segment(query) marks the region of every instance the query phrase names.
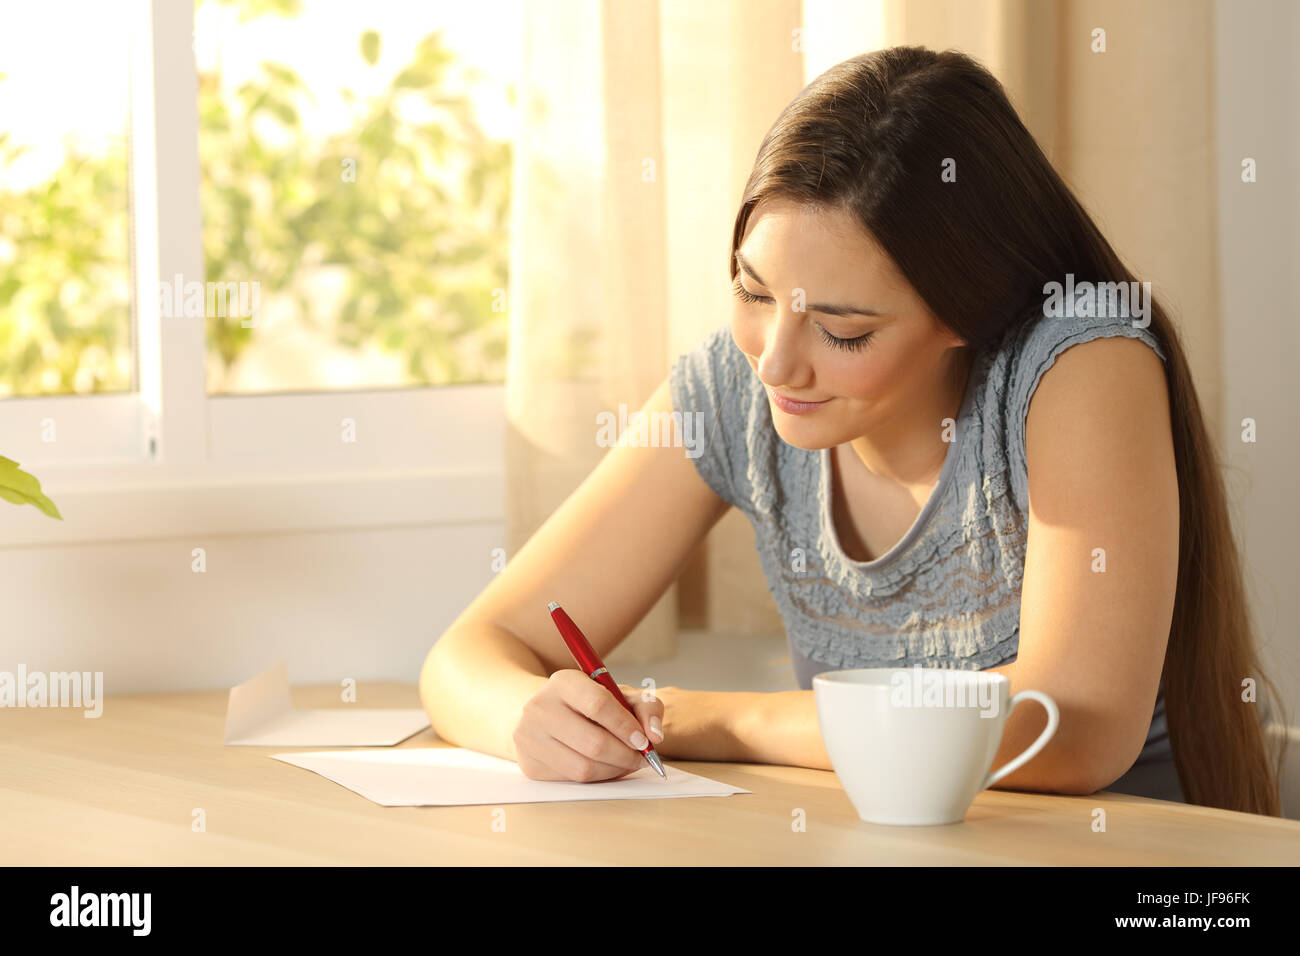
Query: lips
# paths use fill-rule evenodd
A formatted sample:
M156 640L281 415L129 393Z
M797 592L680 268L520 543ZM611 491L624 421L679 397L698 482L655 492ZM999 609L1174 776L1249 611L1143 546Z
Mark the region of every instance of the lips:
M821 407L828 403L830 399L814 402L793 400L773 391L771 393L774 403L783 411L789 414L803 414Z

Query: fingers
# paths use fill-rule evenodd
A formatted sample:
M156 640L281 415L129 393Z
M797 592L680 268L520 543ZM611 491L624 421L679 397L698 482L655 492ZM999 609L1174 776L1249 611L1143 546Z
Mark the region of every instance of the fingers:
M594 782L605 779L615 779L630 772L624 768L605 764L582 755L554 738L551 733L540 725L523 725L516 728L514 737L518 764L522 772L530 779L587 782Z
M618 684L633 710L632 714L604 687L579 670L565 669L554 672L546 686L526 703L514 736L516 761L527 777L542 780L566 779L587 782L615 779L644 768L647 764L641 751L662 741L663 702L657 699L644 700L642 691Z
M603 725L581 713L571 709L554 717L549 726L551 736L581 755L603 764L616 766L622 770L636 770L645 764L645 759L639 749L633 749L635 744L631 737L641 732L635 720L612 697L602 686L594 685L607 698L612 707L622 712L623 721L613 721L620 729L616 732L628 735L621 739ZM606 720L614 716L604 712ZM642 737L641 747L645 746L646 738ZM603 708L605 703L599 702L598 709Z
M520 763L526 775L534 779L575 781L580 782L595 782L620 778L634 771L625 767L608 764L588 757L552 737L545 735L531 742L530 757L542 765L539 772L532 772ZM638 760L645 760L638 754Z
M656 697L650 700L643 699L652 696L652 692L631 688L621 684L619 686L624 692L636 715L636 719L647 736L652 746L656 746L663 741L662 722L664 711L664 703Z
M603 728L576 712L560 697L549 700L534 700L525 710L514 736L517 761L525 774L533 779L589 782L620 777L639 769L644 760L642 755L616 740Z
M640 751L650 743L650 739L638 717L629 712L605 687L575 671L576 679L571 686L565 688L564 699L576 713L604 729L616 741L635 752L640 760Z

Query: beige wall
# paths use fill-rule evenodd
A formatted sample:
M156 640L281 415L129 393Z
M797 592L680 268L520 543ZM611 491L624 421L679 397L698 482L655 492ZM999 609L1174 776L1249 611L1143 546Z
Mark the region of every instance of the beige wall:
M102 671L104 694L226 688L258 674L281 657L287 660L291 684L336 683L344 678L416 681L427 650L467 603L491 580L491 549L505 546L504 525L499 522L431 527L378 528L278 534L188 535L175 538L0 549L4 636L0 643L0 671ZM206 571L192 571L192 548L205 548Z
M1300 268L1300 69L1295 52L1300 46L1300 6L1289 0L1249 0L1217 5L1215 87L1218 122L1218 224L1220 272L1220 347L1224 381L1221 438L1225 453L1230 504L1245 560L1245 570L1266 669L1289 702L1293 744L1288 755L1292 816L1300 812L1300 593L1295 586L1300 523L1296 476L1300 468L1300 418L1297 414L1296 370L1300 357L1300 311L1295 284ZM1257 161L1257 182L1241 182L1241 158L1250 156ZM1257 431L1255 443L1242 442L1242 420L1254 418Z

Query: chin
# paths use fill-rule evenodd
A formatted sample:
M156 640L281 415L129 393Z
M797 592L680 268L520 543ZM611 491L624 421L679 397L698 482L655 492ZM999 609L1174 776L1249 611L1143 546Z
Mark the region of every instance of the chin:
M804 450L813 451L835 446L840 443L826 427L784 413L773 407L772 412L774 428L778 436L787 444Z

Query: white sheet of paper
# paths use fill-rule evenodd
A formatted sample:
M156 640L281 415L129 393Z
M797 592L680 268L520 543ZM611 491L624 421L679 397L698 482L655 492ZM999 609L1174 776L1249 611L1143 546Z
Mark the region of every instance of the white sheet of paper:
M370 709L347 706L333 709L294 710L290 700L286 661L280 661L264 673L231 689L229 696L224 741L228 745L269 746L353 746L358 747L391 746L430 726L427 714L421 709Z
M665 765L666 778L661 778L649 765L618 780L589 783L565 781L539 781L526 777L515 762L463 748L436 747L393 750L333 751L270 755L275 759L310 770L382 806L436 806L485 805L593 800L719 796L752 792Z

